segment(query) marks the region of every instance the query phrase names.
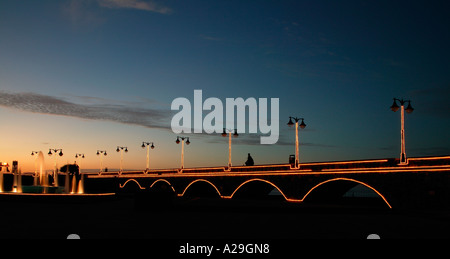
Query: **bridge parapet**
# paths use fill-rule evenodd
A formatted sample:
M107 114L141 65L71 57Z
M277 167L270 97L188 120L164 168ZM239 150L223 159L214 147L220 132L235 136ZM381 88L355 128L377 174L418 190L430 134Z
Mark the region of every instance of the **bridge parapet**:
M258 173L271 172L283 174L283 173L296 172L300 173L313 172L366 169L370 170L387 169L397 170L401 168L434 167L450 166L450 156L444 156L442 157L427 157L409 158L407 165L400 165L398 158L367 160L339 161L329 162L323 162L301 163L299 169L293 168L291 164L277 164L246 166L238 166L229 168L225 166L215 167L207 167L176 169L156 169L145 171L134 171L112 172L104 172L100 175L103 177L124 177L140 175L163 175L182 174L186 175L221 174L250 173ZM90 174L92 179L97 174Z
M408 158L408 166L443 166L450 165L450 156L436 157L432 156L434 157L426 157L412 158Z

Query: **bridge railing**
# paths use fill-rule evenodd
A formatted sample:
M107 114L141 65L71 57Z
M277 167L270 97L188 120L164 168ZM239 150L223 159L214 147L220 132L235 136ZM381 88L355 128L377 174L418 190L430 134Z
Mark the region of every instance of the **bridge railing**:
M175 174L184 173L182 174L215 173L245 173L258 172L281 171L288 171L295 170L300 172L304 171L313 172L319 172L323 170L350 169L390 168L424 166L446 166L450 165L450 156L443 156L439 157L428 157L408 158L408 165L400 165L398 158L366 160L343 161L325 162L303 163L300 164L300 169L291 168L291 164L274 164L266 165L244 166L236 166L228 168L227 166L213 167L186 168L182 169L156 169L144 171L101 172L101 176L106 177L112 177L132 175L154 175ZM97 173L85 173L88 175L94 175Z

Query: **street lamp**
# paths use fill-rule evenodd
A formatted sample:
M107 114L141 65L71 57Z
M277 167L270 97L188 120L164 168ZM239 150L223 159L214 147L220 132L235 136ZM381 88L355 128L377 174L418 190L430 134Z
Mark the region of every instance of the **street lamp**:
M142 142L142 143L141 147L143 148L147 147L147 153L146 168L145 172L147 173L149 170L149 156L150 148L152 149L156 148L155 147L153 142Z
M57 187L58 187L58 172L57 161L57 157L55 154L55 161L54 166L55 164L55 170L53 175L54 179L54 186ZM48 155L51 156L53 154L52 151L56 154L59 151L58 155L61 156L63 156L63 150L61 149L49 149Z
M121 153L120 168L119 173L120 175L123 171L123 154L124 150L127 154L128 150L127 147L125 147L117 146L117 147L116 151Z
M85 155L84 154L76 153L75 157L76 159L80 158L84 159L85 157ZM81 159L78 166L79 166L79 174L81 174Z
M393 98L393 105L390 107L392 111L396 112L397 111L401 108L401 146L400 161L400 165L405 165L409 163L407 163L406 152L405 143L404 122L404 114L405 110L408 113L412 113L414 109L412 108L410 100L405 100L401 99ZM406 109L404 108L404 104L408 101L408 105ZM397 101L399 101L401 106L400 108L397 104Z
M184 148L185 138L186 140L186 145L189 145L190 144L189 137L183 137L177 136L177 138L175 142L178 144L180 144L180 142L181 142L181 150L182 148L181 155L181 169L184 169ZM181 139L181 141L180 141L180 137Z
M85 155L84 154L76 153L75 157L76 159L80 158L84 159L85 157ZM81 161L79 164L79 172L81 175Z
M100 169L99 174L100 176L103 171L103 156L106 156L107 155L107 151L105 150L97 150L97 156L100 156Z
M304 122L304 118L290 117L289 118L289 122L286 124L290 127L292 127L295 125L296 141L296 147L295 164L295 168L298 169L300 168L299 161L299 148L298 129L299 125L301 129L303 129L307 126L306 125ZM301 121L300 125L298 124L299 120L301 120ZM295 120L295 124L293 122L292 120Z
M52 151L56 154L59 150L58 156L59 154L59 156L63 156L63 154L62 149L49 149L48 155L51 156L53 154Z
M223 128L223 133L221 135L224 137L229 136L229 149L228 164L228 168L231 168L232 164L231 159L231 149L232 135L235 137L237 137L240 135L237 133L237 129L234 130L234 134L231 133L233 133L233 130L230 130Z

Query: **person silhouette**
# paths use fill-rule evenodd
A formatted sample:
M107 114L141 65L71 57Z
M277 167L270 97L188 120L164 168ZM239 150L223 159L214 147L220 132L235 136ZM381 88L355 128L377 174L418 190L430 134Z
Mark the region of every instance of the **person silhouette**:
M254 165L254 161L250 154L251 153L248 153L248 157L246 162L245 163L246 166L252 166Z

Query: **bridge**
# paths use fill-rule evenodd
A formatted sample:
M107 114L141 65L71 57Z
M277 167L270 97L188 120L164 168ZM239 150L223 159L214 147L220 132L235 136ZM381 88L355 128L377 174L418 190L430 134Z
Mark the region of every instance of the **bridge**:
M360 184L370 189L380 197L388 208L423 207L434 206L448 206L450 199L450 155L440 157L425 157L409 158L406 164L400 163L399 159L382 159L308 163L301 163L298 168L291 164L280 164L251 166L191 168L141 171L107 172L92 174L85 174L84 179L85 191L89 193L103 192L154 193L167 193L180 197L187 195L195 196L207 192L211 193L223 199L232 199L238 195L253 195L257 193L268 193L275 188L287 202L301 203L315 196L342 195L355 186Z

